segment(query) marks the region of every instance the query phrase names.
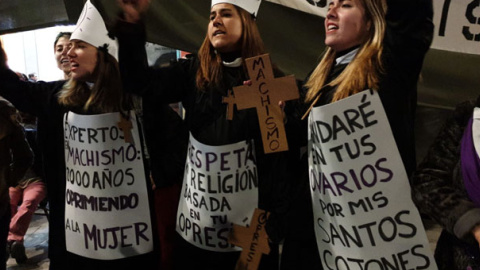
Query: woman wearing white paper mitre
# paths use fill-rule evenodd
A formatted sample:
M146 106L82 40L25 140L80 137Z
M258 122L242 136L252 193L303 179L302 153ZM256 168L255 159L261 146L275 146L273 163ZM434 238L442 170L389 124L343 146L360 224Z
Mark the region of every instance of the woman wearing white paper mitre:
M386 113L396 143L408 176L412 174L416 166L414 134L414 122L417 92L417 83L424 58L433 38L433 25L432 21L433 11L431 0L409 0L405 1L385 0L333 0L328 3L329 8L325 20L325 41L326 49L320 62L305 80L303 90L304 102L298 111L298 117L306 117L313 107L318 107L341 100L367 89L373 89L377 91ZM292 206L291 215L289 219L296 222L287 236L282 255L282 269L294 269L300 261L305 265L304 269L317 269L321 266L313 230L312 204L310 198L307 163L305 155L301 172L304 176L299 185L296 206ZM302 127L297 128L303 132L301 145L307 145L307 121L296 122Z
M107 221L89 218L88 207L81 207L81 200L76 200L77 213L86 213L85 217L73 216L66 220L66 196L70 202L69 206L76 205L70 201L83 195L77 192L75 197L70 196L73 192L67 188L65 148L70 149L74 140L69 141L70 136L77 136L81 133L71 133L66 122L74 115L91 122L110 113L115 120L108 124L114 126L122 119L134 121L127 110L133 109L131 99L123 93L116 55L116 41L108 37L106 28L102 18L94 6L88 0L72 35L68 57L71 64L71 72L69 81L43 82L34 83L20 81L14 72L8 68L3 48L1 48L0 59L0 95L11 101L17 108L38 118L38 128L39 144L43 156L46 182L49 193L50 212L49 231L49 247L50 269L60 270L71 269L132 269L141 264L153 265L151 245L140 253L130 249L122 255L121 248L126 248L135 242L130 239L122 238L132 229L128 226L117 225L119 230L113 228L108 232L104 232L102 225ZM100 250L115 250L115 258L101 258L76 251L78 248L94 253ZM146 191L148 182L144 171L135 178ZM108 197L108 189L106 185L94 196L84 195L90 198ZM140 210L147 214L143 217L142 224L151 223L150 212L148 206ZM97 204L97 215L108 213L102 205ZM82 241L72 240L70 235L80 235ZM135 194L136 190L123 191L124 195ZM97 226L98 234L94 232L93 226ZM137 148L138 155L142 155L142 150ZM83 139L87 139L87 133L83 133ZM93 133L89 133L88 138L93 138ZM111 170L106 165L103 170ZM135 143L136 146L141 145L140 141ZM103 140L99 137L95 137L99 141Z
M255 207L271 212L270 218L266 226L271 250L269 255L262 254L259 269L278 269L279 241L282 239L288 189L286 170L287 153L264 153L258 118L256 110L234 110L233 119L227 120L227 104L221 101L233 87L242 85L247 78L245 59L264 54L264 46L255 22L255 18L260 4L259 0L248 0L236 1L227 1L212 1L207 34L198 54L165 68L150 68L145 65L145 30L140 19L141 12L148 5L148 1L118 1L124 10L124 19L119 21L116 34L120 44L120 65L126 90L141 94L144 99L155 100L158 104L181 101L186 111L185 121L191 134L187 166L196 166L199 157L208 147L219 159L226 158L232 180L223 182L223 188L217 189L217 176L225 173L220 170L213 173L204 171L205 168L192 168L198 175L211 174L203 183L215 183L207 187L216 187L207 191L197 178L190 176L183 184L179 210L177 216L177 229L179 241L178 251L174 250L175 267L179 269L234 269L240 253L238 249L228 243L228 233L233 222L244 227L251 222L251 215ZM236 174L245 172L245 160L251 171L257 171L258 187L233 192ZM201 193L198 202L205 198L222 202L224 196L231 209L210 214L208 207L195 205L195 199L190 194ZM222 155L221 151L242 155L242 162L233 164L229 159L232 155ZM246 151L235 149L240 144L250 148ZM190 217L191 213L200 215Z

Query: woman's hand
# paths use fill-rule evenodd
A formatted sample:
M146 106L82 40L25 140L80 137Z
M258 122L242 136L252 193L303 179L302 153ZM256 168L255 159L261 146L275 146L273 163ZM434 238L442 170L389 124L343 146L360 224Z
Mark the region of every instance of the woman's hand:
M150 4L151 0L117 0L118 6L122 9L124 16L124 18L127 22L132 23L137 23L141 18L146 11L147 11Z
M476 240L480 247L480 225L478 225L474 227L472 231L473 234Z

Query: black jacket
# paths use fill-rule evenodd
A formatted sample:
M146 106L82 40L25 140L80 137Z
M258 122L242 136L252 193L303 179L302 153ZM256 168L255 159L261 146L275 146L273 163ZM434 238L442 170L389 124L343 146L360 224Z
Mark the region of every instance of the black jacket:
M384 72L380 79L378 93L382 102L407 173L410 177L416 166L414 131L414 119L417 101L417 84L425 55L429 48L433 39L433 13L432 0L387 0L388 10L386 17L387 23L383 54ZM304 269L318 269L320 262L318 251L315 241L313 217L309 188L307 155L303 155L300 168L298 180L294 193L293 206L288 218L297 222L289 224L282 257L282 269L295 269L297 261L302 261ZM291 120L301 133L291 137L297 138L297 143L299 147L307 145L307 119L301 121ZM320 99L314 106L320 106L331 103L335 87L325 86ZM333 68L330 72L327 83L332 81L345 69L347 65L340 65ZM297 119L303 116L311 104L299 103L296 109ZM302 98L306 95L305 87L301 93ZM304 82L308 81L308 75Z
M9 188L17 185L25 174L32 163L33 157L32 151L25 137L23 128L18 121L12 119L12 117L16 117L17 113L15 108L7 101L0 97L0 217L4 216L9 206Z
M256 111L252 109L239 111L235 109L233 121L226 120L227 104L222 104L222 98L227 95L227 90L243 84L246 77L243 67L233 68L223 67L223 74L222 87L208 89L201 91L196 87L195 78L199 63L198 59L194 55L188 59L177 62L166 68L148 68L144 47L145 37L145 31L142 25L130 24L123 22L119 22L115 31L120 43L119 51L120 67L126 90L140 95L145 99L154 100L158 104L176 102L181 102L186 111L185 122L189 130L195 139L204 144L216 146L230 144L253 139L255 145L259 184L259 208L271 212L270 220L267 225L267 231L272 241L277 242L282 239L285 213L288 206L288 200L287 153L264 154L262 140ZM226 257L226 253L204 252L211 263L216 260L221 260ZM238 253L232 261L235 263Z

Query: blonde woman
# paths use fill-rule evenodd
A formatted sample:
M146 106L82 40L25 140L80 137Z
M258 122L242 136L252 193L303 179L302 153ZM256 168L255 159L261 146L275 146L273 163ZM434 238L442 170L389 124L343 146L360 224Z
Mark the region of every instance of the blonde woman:
M305 101L298 114L306 118L312 108L330 104L367 89L374 89L378 92L390 124L395 140L408 175L412 173L415 168L414 120L417 97L417 83L424 58L433 38L432 7L432 0L411 0L405 1L383 0L331 0L328 5L328 11L325 21L325 41L326 49L319 64L305 80L303 92ZM291 231L285 242L282 258L282 269L291 269L297 260L305 262L305 269L317 269L321 267L316 244L313 240L312 210L309 194L306 168L303 169L304 179L300 182L296 205L292 211L293 217L288 220L304 221L301 231ZM307 120L303 120L300 129L304 132L302 145L306 145ZM302 260L306 257L312 260Z

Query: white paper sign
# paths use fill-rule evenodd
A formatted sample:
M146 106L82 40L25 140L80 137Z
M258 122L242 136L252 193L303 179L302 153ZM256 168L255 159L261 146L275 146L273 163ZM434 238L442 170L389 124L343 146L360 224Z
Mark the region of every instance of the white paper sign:
M124 133L117 125L121 118L119 113L112 113L97 115L80 115L70 112L65 117L64 125L66 176L66 201L65 218L66 240L67 250L78 255L94 259L108 260L119 259L147 253L153 250L153 241L146 181L138 127L134 113L129 113L133 128L132 133L134 144L126 143L123 137Z
M407 176L384 110L377 93L373 91L365 91L340 101L313 109L309 118L309 168L310 184L314 213L314 223L319 252L324 269L437 269L434 261L420 216L411 198L411 192Z
M200 143L190 134L190 139L181 196L177 214L177 231L185 240L198 247L207 250L221 252L238 251L242 249L228 243L228 235L233 223L244 226L250 224L253 213L258 206L258 177L255 154L253 143L241 142L229 145L219 146L210 146Z
M435 33L432 48L442 50L472 54L480 54L480 0L433 0L434 10L434 17ZM268 1L325 18L328 10L328 5L332 0L266 0Z

